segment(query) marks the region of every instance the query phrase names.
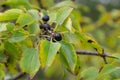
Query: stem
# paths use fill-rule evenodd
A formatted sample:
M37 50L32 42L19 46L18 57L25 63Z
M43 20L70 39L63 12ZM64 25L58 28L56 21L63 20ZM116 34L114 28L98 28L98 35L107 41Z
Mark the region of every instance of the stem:
M26 76L26 80L31 80L29 75L25 73L20 72L19 74L14 77L8 80L17 80L22 77L25 76Z
M25 73L20 73L13 78L12 78L8 80L17 80L25 75Z
M105 57L119 59L116 57L112 56L107 53L102 54L98 54L98 52L89 51L83 50L76 50L76 53L82 55L89 55L96 56Z
M43 9L46 9L43 5L41 0L37 0L39 4L39 7Z

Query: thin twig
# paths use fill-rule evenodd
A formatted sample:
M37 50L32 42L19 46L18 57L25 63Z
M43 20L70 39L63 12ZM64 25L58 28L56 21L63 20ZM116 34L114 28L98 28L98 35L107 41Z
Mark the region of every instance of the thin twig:
M81 50L76 50L76 53L82 55L89 55L96 56L105 57L119 59L116 57L112 56L107 53L102 54L98 54L98 52L91 51Z
M26 80L31 80L29 74L26 74Z
M105 63L105 64L109 64L108 63L106 59L106 56L103 54L105 54L104 50L104 48L102 52L104 53L102 53L104 56L102 56Z
M30 77L27 73L24 73L20 72L19 74L14 77L8 80L17 80L24 76L26 77L26 80L31 80Z
M25 73L21 73L23 72L20 73L14 77L8 80L17 80L25 75Z

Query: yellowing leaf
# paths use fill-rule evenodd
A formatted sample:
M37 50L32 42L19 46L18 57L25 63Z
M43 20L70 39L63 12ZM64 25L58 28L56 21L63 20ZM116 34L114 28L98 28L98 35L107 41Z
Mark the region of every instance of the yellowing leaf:
M82 16L79 11L73 10L71 14L70 15L70 16L72 23L73 28L78 31L81 32L80 22L82 21Z
M89 36L86 35L82 33L77 32L75 33L78 38L84 42L85 42L95 49L96 49L96 50L99 54L103 54L103 48L93 39Z
M6 31L7 30L6 25L6 23L0 23L0 32Z
M4 47L8 54L13 57L18 59L20 55L19 51L18 50L14 44L9 42L6 42L4 45Z
M4 72L5 68L4 64L0 63L0 80L2 80L3 79L5 75L5 70Z
M58 50L59 50L60 46L61 46L60 43L53 43L46 40L41 40L39 46L39 56L42 68L43 67L47 67L51 66L51 65L54 60Z
M71 18L68 18L66 21L65 26L70 32L74 33L75 31L75 30L72 25L72 21Z

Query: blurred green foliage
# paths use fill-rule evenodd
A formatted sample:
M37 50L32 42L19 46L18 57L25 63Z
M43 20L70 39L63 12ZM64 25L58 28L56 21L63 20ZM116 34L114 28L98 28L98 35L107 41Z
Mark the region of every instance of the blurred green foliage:
M13 8L17 8L15 11L20 8L22 11L18 10L15 14L15 17L14 15L10 16L14 19L12 20L17 19L16 23L17 22L21 28L26 25L30 25L28 29L31 34L33 33L38 34L39 30L38 31L39 25L34 23L36 19L37 19L39 15L37 15L37 10L42 12L43 14L47 14L53 18L49 20L52 22L56 22L56 23L65 25L66 26L65 30L64 28L60 29L57 30L61 31L65 31L66 29L67 28L70 32L74 32L74 29L78 29L80 33L81 32L85 33L89 35L99 43L105 50L105 52L108 52L115 56L120 57L119 53L120 51L120 37L119 39L120 33L120 6L102 4L99 2L94 1L90 0L91 1L84 0L83 2L79 2L79 0L74 1L72 2L69 0L66 1L62 0L0 0L0 11L0 16L5 16L1 14L1 13L5 11ZM111 80L120 79L119 75L120 65L120 60L108 59L108 62L111 64L105 65L103 62L101 58L92 56L86 56L82 55L76 56L80 58L79 59L77 63L79 68L76 70L79 71L78 75L74 75L67 70L63 66L60 60L60 56L57 55L54 62L47 71L40 69L33 79L34 80L85 80ZM31 48L32 44L31 40L26 40L29 42L23 41L28 37L28 33L25 31L20 32L22 31L15 32L15 30L12 34L12 39L9 39L10 42L19 42L22 44L26 43L25 44ZM84 42L81 43L76 37L74 34L65 34L65 40L69 40L74 46L75 44L75 49L88 50L93 50L89 45ZM8 30L13 30L12 28L13 24L11 23L5 24L7 23L0 23L0 27L2 25L0 32ZM69 17L66 21L66 18L72 10L73 7L76 10L71 13L75 15L70 15L70 19ZM7 42L6 47L9 45L14 48L17 52L16 47L16 45L13 45ZM25 14L20 15L22 12L28 11L32 15ZM13 53L13 54L10 55L14 55L14 50L8 49L8 53L9 52ZM3 65L1 63L0 65L0 69L4 69ZM24 61L26 57L27 53L22 59L22 61ZM14 64L11 63L16 63L15 61L11 62L10 61L8 62L12 64L10 67ZM71 21L73 24L72 28L68 27L67 26L71 26ZM63 7L63 9L56 10L60 7ZM56 15L60 17L58 19L54 16ZM5 74L0 74L0 79L2 75L3 77L4 75ZM0 57L5 63L6 59L3 60L2 57ZM103 69L99 74L99 72L102 67ZM75 39L70 39L69 35L70 36ZM0 56L2 55L3 52L0 52ZM7 29L3 26L7 25ZM20 14L19 18L17 20L18 14L19 16ZM6 36L5 33L4 35L0 35L1 36ZM34 38L32 41L36 41ZM64 56L69 58L69 54L68 56ZM67 9L69 8L67 7L72 7L72 8ZM6 75L6 80L7 80L8 75L7 77ZM35 10L30 10L31 8ZM55 10L57 12L55 15ZM74 66L75 65L69 64L70 65ZM3 73L2 70L0 73ZM50 45L54 45L56 44L52 44ZM2 49L2 45L1 47L0 49ZM36 67L40 65L38 64ZM6 15L5 18L3 19L6 19ZM8 16L7 19L9 20ZM54 11L52 12L49 11ZM59 12L64 12L62 13ZM79 26L80 28L77 27ZM18 53L19 56L19 51Z

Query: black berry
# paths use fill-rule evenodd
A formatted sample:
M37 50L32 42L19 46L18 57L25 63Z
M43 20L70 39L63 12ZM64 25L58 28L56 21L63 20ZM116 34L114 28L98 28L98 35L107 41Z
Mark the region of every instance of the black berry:
M61 41L62 39L62 38L61 34L57 33L55 34L54 35L54 39L57 41Z
M48 20L49 22L49 16L48 15L44 15L42 19L42 20L47 22Z
M49 24L44 24L43 26L44 30L51 30L51 28Z

